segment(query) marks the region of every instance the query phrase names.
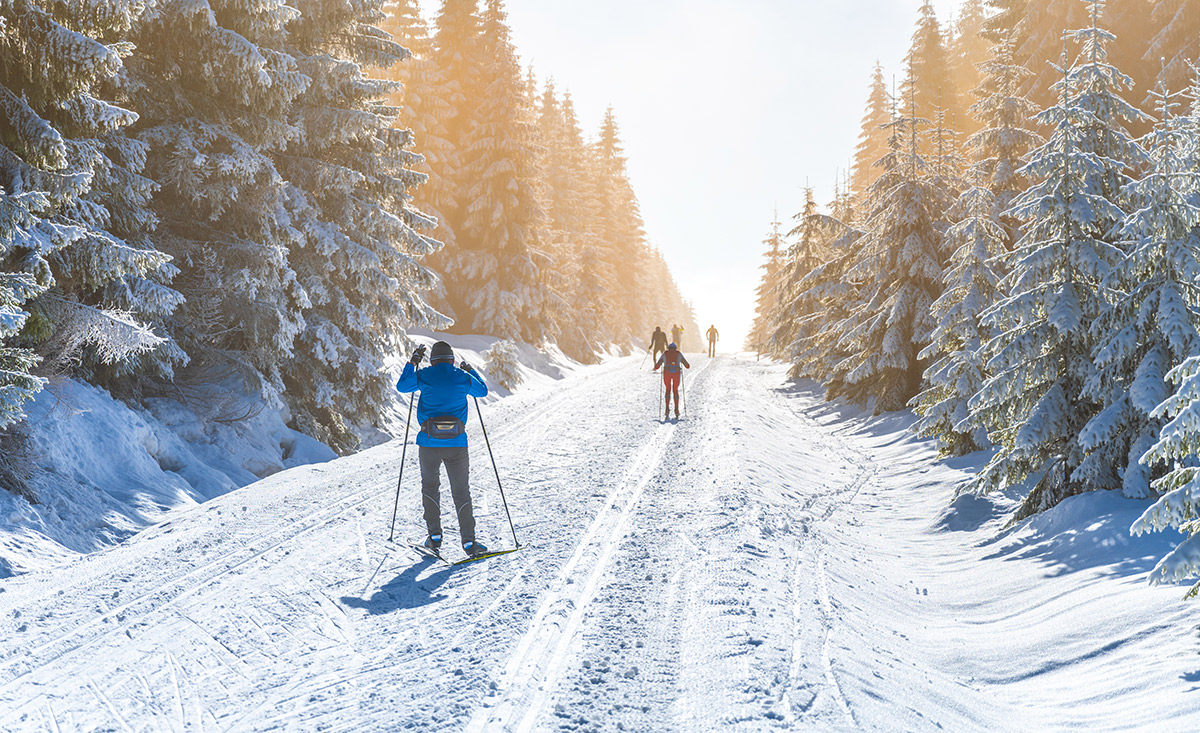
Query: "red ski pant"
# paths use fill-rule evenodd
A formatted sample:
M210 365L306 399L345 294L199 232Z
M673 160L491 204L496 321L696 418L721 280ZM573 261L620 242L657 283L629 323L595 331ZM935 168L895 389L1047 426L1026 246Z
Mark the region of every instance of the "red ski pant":
M666 395L666 407L669 411L673 391L675 398L676 408L677 412L679 408L679 389L681 381L681 373L677 372L673 373L668 372L664 372L663 377Z

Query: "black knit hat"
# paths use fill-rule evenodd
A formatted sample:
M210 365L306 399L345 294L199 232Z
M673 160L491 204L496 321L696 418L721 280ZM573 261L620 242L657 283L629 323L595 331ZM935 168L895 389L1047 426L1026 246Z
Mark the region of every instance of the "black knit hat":
M430 354L430 364L444 361L454 362L454 355L451 347L446 341L439 341L433 344Z

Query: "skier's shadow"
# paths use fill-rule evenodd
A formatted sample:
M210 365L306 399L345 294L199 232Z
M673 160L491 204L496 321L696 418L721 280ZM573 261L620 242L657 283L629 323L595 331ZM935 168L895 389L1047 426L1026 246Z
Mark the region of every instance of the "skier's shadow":
M424 559L415 563L377 590L369 598L342 597L340 602L349 607L363 609L372 615L380 615L403 609L415 609L442 600L448 596L434 591L450 577L452 568L447 567L431 574L417 582L418 575L433 563L433 559Z

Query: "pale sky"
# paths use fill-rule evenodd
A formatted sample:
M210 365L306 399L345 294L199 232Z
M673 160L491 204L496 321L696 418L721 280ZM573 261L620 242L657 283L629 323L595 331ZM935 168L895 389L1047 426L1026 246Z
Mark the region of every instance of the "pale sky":
M649 241L663 252L685 297L693 304L702 333L712 323L721 331L721 350L740 350L752 319L765 239L776 203L786 227L803 202L803 188L808 179L822 204L830 199L836 174L846 167L855 146L873 65L879 58L889 79L899 76L922 0L507 0L514 44L526 65L532 64L540 80L552 75L558 88L572 92L586 134L593 135L610 103L617 114ZM957 0L934 0L939 19L944 22L958 6ZM433 0L425 0L427 14L433 15Z

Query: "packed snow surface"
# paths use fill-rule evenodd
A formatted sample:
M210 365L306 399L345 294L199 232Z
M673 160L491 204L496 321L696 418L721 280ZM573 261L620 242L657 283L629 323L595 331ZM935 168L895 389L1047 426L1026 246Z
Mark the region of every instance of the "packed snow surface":
M1130 539L1128 527L1146 505L1106 493L1079 496L1012 529L1004 529L1013 497L952 499L954 486L980 467L982 456L939 463L930 444L911 437L907 412L875 418L822 400L818 389L786 382L784 367L732 356L696 357L687 379L686 419L663 422L656 413L660 382L634 356L533 383L482 407L518 536L525 548L516 553L451 569L386 541L403 447L398 439L339 461L292 468L182 511L110 549L76 558L63 566L0 580L0 730L785 730L872 730L1193 729L1200 712L1200 659L1194 605L1182 602L1183 586L1148 587L1145 574L1172 544L1167 535ZM476 416L472 415L473 479L482 540L497 547L513 544ZM397 539L421 539L416 456L410 445L401 491Z

